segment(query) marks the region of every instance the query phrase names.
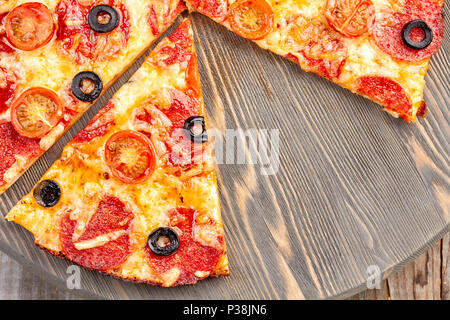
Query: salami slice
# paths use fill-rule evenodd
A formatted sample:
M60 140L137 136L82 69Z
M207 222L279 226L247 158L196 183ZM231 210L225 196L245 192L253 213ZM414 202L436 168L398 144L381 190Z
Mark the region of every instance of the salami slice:
M366 96L383 105L389 110L397 113L402 118L407 121L412 120L412 104L410 98L402 87L395 81L387 77L373 76L365 76L360 78L356 81L357 85L357 91L358 93Z
M433 0L406 0L401 10L394 12L381 11L376 13L374 23L371 29L375 42L379 48L393 57L402 60L412 62L421 61L430 57L438 51L442 43L444 35L444 24L442 14L442 7ZM409 47L403 42L402 31L406 24L415 20L424 20L432 31L433 39L430 45L423 49L413 49ZM418 42L422 40L424 36L423 31L417 28L412 30L410 35L413 40Z
M209 275L215 268L223 251L214 247L202 244L194 239L194 227L195 229L197 211L193 209L183 208L178 208L170 211L170 227L180 231L179 238L179 248L175 253L169 256L162 256L154 254L147 245L146 250L148 257L148 261L150 265L157 273L162 274L173 268L179 268L180 274L174 285L193 283ZM219 236L218 241L223 244L223 239ZM212 220L205 223L213 224ZM198 272L204 274L202 277Z
M71 220L69 212L62 220L61 225L60 235L62 246L62 252L67 258L84 267L97 270L106 270L116 267L125 261L130 253L130 243L128 231L134 215L126 210L124 203L117 198L110 196L106 196L99 204L97 211L91 218L82 234L74 241L74 233L77 227L77 221ZM95 246L94 242L102 245ZM79 248L82 244L85 248Z

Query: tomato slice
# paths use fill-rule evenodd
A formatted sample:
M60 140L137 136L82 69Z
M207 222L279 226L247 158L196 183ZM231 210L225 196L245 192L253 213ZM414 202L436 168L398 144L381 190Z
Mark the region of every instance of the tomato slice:
M11 107L11 122L18 133L26 137L33 138L40 138L50 131L59 121L63 115L63 106L61 101L57 94L49 89L38 87L34 87L23 92L13 103Z
M8 39L14 47L23 50L28 51L36 49L48 43L53 36L55 29L52 13L50 11L44 4L35 2L27 2L13 9L7 16L5 20L5 28Z
M105 150L105 156L106 162L112 171L113 176L125 183L131 184L140 183L149 177L154 171L156 164L156 155L151 141L143 134L136 131L126 130L115 133L111 136L106 143Z
M271 32L273 27L273 17L274 15L272 7L264 0L238 0L231 5L230 10L230 24L233 31L239 35L247 39L256 40L264 38L267 34Z
M326 17L328 22L331 27L346 37L357 37L365 34L368 30L368 21L375 13L373 4L372 4L371 0L361 0L357 1L351 0L328 0L327 2Z

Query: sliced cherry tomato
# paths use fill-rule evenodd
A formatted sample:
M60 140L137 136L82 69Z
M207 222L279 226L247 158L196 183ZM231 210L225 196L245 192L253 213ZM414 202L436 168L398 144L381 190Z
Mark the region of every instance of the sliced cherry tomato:
M115 133L111 136L106 143L105 150L105 159L114 176L122 182L132 184L142 182L152 174L156 165L156 155L151 141L143 134L136 131L126 130Z
M47 133L59 122L63 115L63 106L61 101L57 94L49 89L39 87L35 87L27 90L20 95L13 103L11 107L11 122L18 133L26 137L33 138L39 138L43 136Z
M371 0L361 0L357 1L351 0L328 0L327 2L326 17L328 22L331 27L346 37L357 37L365 34L368 30L368 22L375 12Z
M267 34L271 32L273 27L273 17L274 15L272 7L268 4L266 0L241 0L233 3L230 8L230 22L232 30L239 35L247 39L256 40L264 38Z
M48 43L53 36L55 30L55 26L51 12L45 5L35 2L27 2L13 9L7 16L5 20L5 28L8 39L15 48L28 51L36 49Z

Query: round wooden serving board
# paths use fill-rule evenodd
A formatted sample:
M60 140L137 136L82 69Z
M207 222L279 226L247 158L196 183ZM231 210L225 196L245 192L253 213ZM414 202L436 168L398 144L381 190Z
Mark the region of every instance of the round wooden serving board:
M220 196L231 272L229 277L204 280L195 285L173 288L162 288L126 282L82 269L80 293L86 296L113 299L120 298L165 299L290 299L343 298L366 288L367 267L377 265L385 277L416 257L449 231L450 181L449 172L450 38L448 33L441 51L432 58L425 93L430 112L428 118L411 124L392 118L377 105L314 75L303 72L297 65L262 49L198 14L192 14L192 18L209 127L221 130L232 129L280 130L279 169L275 175L261 175L261 164L218 164ZM0 249L61 287L66 287L66 270L70 263L51 256L34 246L31 234L15 224L0 219ZM88 121L142 62L142 57L64 137L0 198L0 210L3 215L24 195L59 156L62 148ZM446 25L450 27L450 13L447 5Z

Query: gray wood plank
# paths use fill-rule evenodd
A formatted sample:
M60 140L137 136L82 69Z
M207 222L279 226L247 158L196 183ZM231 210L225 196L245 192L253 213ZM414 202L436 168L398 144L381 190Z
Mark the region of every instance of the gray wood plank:
M367 290L349 298L353 300L380 300L403 299L430 299L431 297L435 299L449 300L448 293L450 289L450 276L448 270L450 235L447 235L420 257L425 258L426 264L423 264L424 259L419 258L405 267L404 269L392 275L381 283L381 289ZM62 290L50 283L45 278L41 278L30 272L21 265L4 254L0 252L0 299L31 299L35 300L52 299L80 299L78 295L72 294L70 290ZM418 281L420 277L415 277L415 269L419 270L436 281ZM425 290L430 295L420 296L415 295L415 292ZM436 266L435 268L427 269L426 265L432 265Z
M415 124L408 124L390 117L376 105L320 78L301 71L297 65L263 50L197 14L192 14L192 18L205 100L209 118L209 126L220 130L235 129L278 130L280 137L279 171L274 175L261 175L261 157L258 164L218 164L219 184L231 272L230 277L203 281L194 286L167 289L123 282L82 269L82 287L79 294L107 298L182 299L189 298L246 299L326 298L347 297L365 288L368 266L377 265L385 277L399 269L441 238L449 229L449 125L448 110L450 103L448 88L450 44L447 36L442 50L432 59L425 96L430 108L430 117ZM19 227L0 220L0 247L13 257L42 275L61 288L65 287L67 262L48 255L33 246L31 235ZM11 188L0 199L0 209L3 214L24 194L59 155L62 147L83 126L130 75L130 71L40 160Z

